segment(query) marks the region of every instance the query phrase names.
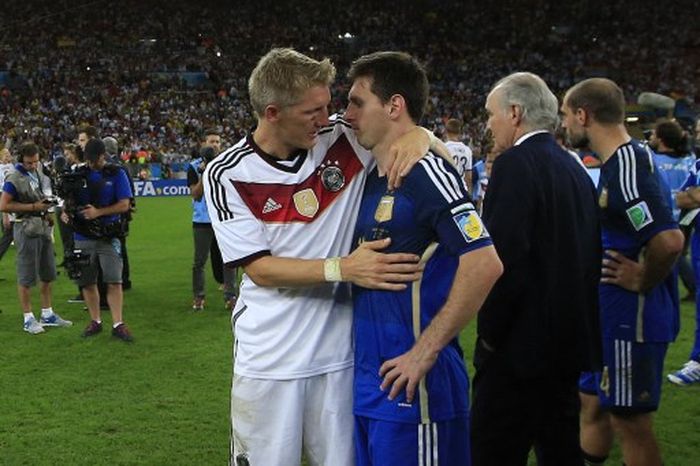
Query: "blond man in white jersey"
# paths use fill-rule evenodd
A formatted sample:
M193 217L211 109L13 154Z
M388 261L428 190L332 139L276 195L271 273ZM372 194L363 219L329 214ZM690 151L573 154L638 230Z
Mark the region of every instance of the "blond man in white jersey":
M445 144L451 155L458 172L464 180L467 186L469 193L472 193L472 163L473 157L471 148L462 142L462 122L456 119L452 118L445 123Z
M311 465L346 466L353 465L352 366L352 305L347 281L377 289L398 290L419 277L418 257L411 254L381 254L391 240L368 242L348 256L366 173L374 164L371 154L359 146L349 125L338 117L329 118L327 107L336 70L329 60L317 61L290 49L273 49L259 61L248 82L251 102L258 121L256 130L209 164L204 174L204 189L210 216L226 265L245 267L239 300L232 315L234 335L234 374L232 386L232 464L283 466L299 464L303 449ZM428 147L429 137L420 129L411 134L412 156L394 164L391 183L400 178Z

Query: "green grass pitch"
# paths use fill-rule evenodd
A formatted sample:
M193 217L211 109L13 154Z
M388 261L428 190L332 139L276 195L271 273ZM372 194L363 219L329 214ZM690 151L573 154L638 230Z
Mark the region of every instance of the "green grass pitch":
M229 417L229 395L231 375L231 333L228 313L223 309L223 298L208 269L206 310L198 314L191 311L191 274L192 248L190 198L140 198L128 241L134 288L125 293L124 317L136 340L128 345L111 337L107 325L102 334L85 340L79 336L89 317L80 304L66 304L67 299L76 294L76 288L62 272L54 286L54 309L75 324L69 329L48 329L46 333L32 337L21 330L21 314L16 294L13 247L0 263L0 460L0 465L223 465L228 461ZM680 388L665 382L661 409L656 418L656 428L667 465L675 466L700 464L700 391L698 387ZM667 355L667 370L677 369L687 358L694 329L694 306L684 304L682 333ZM474 339L474 324L461 335L466 356L471 357ZM618 449L608 464L621 464ZM38 314L38 292L33 293L34 311ZM106 325L112 324L108 311L102 315Z

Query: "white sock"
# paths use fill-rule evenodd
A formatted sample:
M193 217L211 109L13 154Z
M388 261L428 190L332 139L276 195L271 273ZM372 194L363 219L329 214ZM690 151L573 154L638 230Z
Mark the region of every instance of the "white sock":
M113 325L113 328L116 328L124 322L120 321L119 322L115 322Z
M53 315L54 313L52 307L48 307L50 308L42 308L41 311L41 317L43 318L47 318Z
M35 318L32 312L28 312L30 313L24 313L24 321L25 323Z

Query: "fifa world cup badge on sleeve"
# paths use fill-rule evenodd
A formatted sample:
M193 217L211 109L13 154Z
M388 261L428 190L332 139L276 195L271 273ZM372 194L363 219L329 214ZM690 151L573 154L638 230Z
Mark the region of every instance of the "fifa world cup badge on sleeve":
M644 227L652 223L653 218L646 202L642 201L627 209L626 212L629 220L636 231L640 231Z
M385 222L391 220L393 215L394 197L390 195L386 195L381 198L378 204L374 217L375 221L380 222Z
M471 211L461 212L453 216L453 219L459 228L465 240L469 243L482 238L488 237L489 235L477 213L472 210Z
M301 215L312 219L319 209L319 202L314 192L310 187L294 194L293 197L295 208Z

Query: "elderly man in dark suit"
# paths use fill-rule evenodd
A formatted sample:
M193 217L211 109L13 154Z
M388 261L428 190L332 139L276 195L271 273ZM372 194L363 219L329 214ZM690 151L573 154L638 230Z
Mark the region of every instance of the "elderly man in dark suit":
M579 431L577 383L580 371L600 365L600 340L597 287L600 276L601 239L595 187L581 165L556 143L553 133L558 120L558 102L543 80L532 73L515 73L499 81L487 97L488 126L493 134L495 145L505 150L494 163L482 215L506 270L492 290L478 317L478 337L474 360L476 368L472 414L472 442L474 465L526 465L530 448L535 447L539 465L584 465L579 443Z

